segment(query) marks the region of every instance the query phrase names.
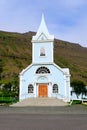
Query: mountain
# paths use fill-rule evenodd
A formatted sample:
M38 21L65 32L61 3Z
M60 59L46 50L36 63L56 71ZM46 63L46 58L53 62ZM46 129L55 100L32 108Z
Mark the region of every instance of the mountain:
M20 72L30 64L31 64L32 60L32 46L31 42L32 36L36 34L35 32L20 33L16 33L0 31L0 58L2 61L3 67L3 71L1 75L2 75L2 80L12 80L12 79L15 74L18 75L19 75ZM54 60L56 64L63 68L67 68L67 66L70 70L71 76L71 81L75 79L78 79L84 81L87 85L87 48L83 47L78 44L72 43L69 42L56 39L55 38L54 45Z

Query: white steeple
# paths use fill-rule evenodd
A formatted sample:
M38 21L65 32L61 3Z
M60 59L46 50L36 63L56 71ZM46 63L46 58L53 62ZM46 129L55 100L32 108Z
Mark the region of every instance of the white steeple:
M44 35L46 39L44 40L49 40L53 41L54 40L54 36L49 34L49 32L46 25L44 18L44 14L42 14L42 17L40 25L38 30L35 36L33 36L32 41L36 41L39 40L39 37L42 35ZM41 40L42 39L40 39L40 40Z

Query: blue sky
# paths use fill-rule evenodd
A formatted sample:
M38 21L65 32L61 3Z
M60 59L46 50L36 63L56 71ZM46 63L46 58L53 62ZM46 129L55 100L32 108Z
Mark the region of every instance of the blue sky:
M87 47L87 0L0 0L0 30L12 32L20 32L22 33L30 31L37 31L38 28L41 20L42 11L44 8L44 13L45 19L48 29L51 34L54 34L55 38L67 41L78 43L82 45Z

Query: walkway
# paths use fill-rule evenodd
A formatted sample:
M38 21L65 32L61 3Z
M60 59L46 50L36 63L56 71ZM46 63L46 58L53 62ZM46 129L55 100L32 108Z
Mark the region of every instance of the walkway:
M30 99L26 99L20 102L16 103L10 106L20 107L27 106L65 106L68 104L62 100L61 100L54 98L28 98Z

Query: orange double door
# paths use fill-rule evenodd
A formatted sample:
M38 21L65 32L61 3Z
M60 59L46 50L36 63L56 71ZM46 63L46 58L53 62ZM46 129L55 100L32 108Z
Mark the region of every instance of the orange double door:
M48 97L48 85L46 84L39 84L38 89L38 96L41 97Z

